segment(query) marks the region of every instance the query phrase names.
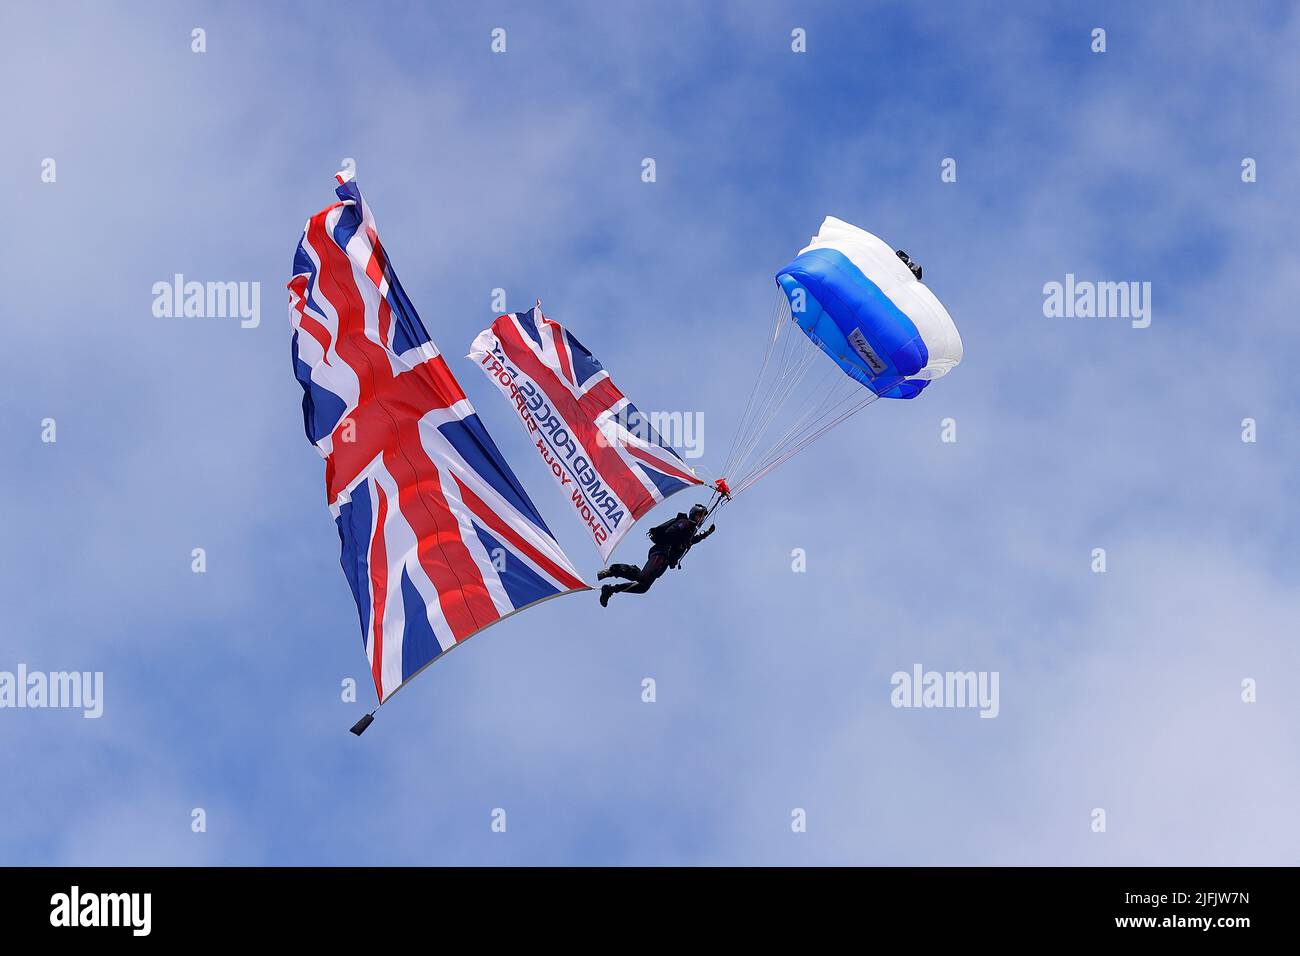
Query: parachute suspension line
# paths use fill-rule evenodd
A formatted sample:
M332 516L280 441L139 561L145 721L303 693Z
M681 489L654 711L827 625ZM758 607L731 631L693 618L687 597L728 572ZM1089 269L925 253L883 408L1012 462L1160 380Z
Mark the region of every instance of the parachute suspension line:
M776 338L785 333L777 362L771 366L773 374L766 383L761 375L758 388L760 399L755 412L743 428L737 452L728 464L728 474L736 476L742 466L749 462L759 443L768 432L773 422L787 406L787 400L798 389L818 358L817 351L806 337L796 334L788 302L783 294L779 294Z
M809 402L807 412L790 424L779 438L769 444L763 453L756 460L763 463L775 450L785 447L807 428L833 409L837 404L861 389L857 387L849 389L844 386L845 378L837 366L821 363L828 365L821 378L807 393L813 396L820 396L817 400Z
M787 409L790 396L801 390L801 386L808 373L820 360L819 352L805 336L795 334L787 303L782 312L781 330L787 333L773 381L760 389L763 398L752 422L746 426L740 449L730 470L733 474L750 459L758 444L776 419Z
M733 471L746 456L746 448L771 404L777 385L789 372L788 363L792 335L787 332L787 324L790 319L788 305L783 295L778 297L773 314L773 327L763 365L751 391L751 400L733 439L732 450L728 456L726 473ZM772 377L767 376L772 369ZM776 362L771 361L775 355Z
M732 438L724 468L724 474L728 473L733 464L738 460L738 444L744 435L748 435L753 419L758 413L754 405L755 399L759 397L760 388L770 367L776 344L780 336L782 321L780 302L774 304L772 324L772 334L768 337L762 365L749 394L741 421Z
M732 491L732 497L749 488L820 437L867 406L878 400L880 396L873 393L850 407L832 420L805 437L770 463L764 465L761 469L746 477L742 485Z
M753 470L757 471L784 449L800 443L825 420L843 410L846 405L863 402L870 403L873 393L867 392L853 380L843 375L837 367L832 365L829 372L829 387L820 401L810 403L810 408L805 414L789 426L779 438L769 444L763 454L759 456Z
M773 423L788 407L787 403L791 395L802 391L802 383L816 359L816 355L804 354L797 362L785 377L777 382L772 391L770 400L762 418L757 422L752 431L752 435L744 447L740 464L750 459L765 434L767 434Z
M778 290L772 334L768 338L764 359L728 453L723 473L730 485L731 498L746 490L821 436L879 397L842 372L796 325L787 297ZM713 506L718 508L728 499L724 497Z
M724 475L729 474L738 439L744 433L759 386L770 363L774 345L781 329L782 321L782 297L774 303L772 324L773 330L772 334L767 340L762 366L751 388L739 425L733 435L724 466Z

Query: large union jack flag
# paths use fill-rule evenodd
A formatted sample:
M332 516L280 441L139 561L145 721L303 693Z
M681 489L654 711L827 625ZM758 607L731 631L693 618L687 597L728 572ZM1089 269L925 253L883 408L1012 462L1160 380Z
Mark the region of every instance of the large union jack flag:
M616 386L603 366L569 331L543 314L540 303L528 311L500 316L472 342L469 355L512 404L544 464L551 473L603 558L607 557L636 520L673 493L703 483L643 415Z
M306 434L325 459L327 498L342 542L342 566L358 606L365 647L379 699L384 701L441 654L510 614L556 595L587 589L485 429L404 292L377 235L374 219L350 173L339 173L336 201L310 218L297 249L289 288L294 372L304 391L303 406Z

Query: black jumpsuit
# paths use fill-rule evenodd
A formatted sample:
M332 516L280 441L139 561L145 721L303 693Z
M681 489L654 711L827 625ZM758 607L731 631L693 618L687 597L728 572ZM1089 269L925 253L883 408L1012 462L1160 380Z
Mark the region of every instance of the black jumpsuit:
M646 563L641 567L629 564L614 564L609 567L610 576L625 578L628 583L611 586L611 593L645 593L668 568L675 567L690 546L708 537L710 532L695 534L697 525L684 514L680 514L660 531L659 542L650 549Z

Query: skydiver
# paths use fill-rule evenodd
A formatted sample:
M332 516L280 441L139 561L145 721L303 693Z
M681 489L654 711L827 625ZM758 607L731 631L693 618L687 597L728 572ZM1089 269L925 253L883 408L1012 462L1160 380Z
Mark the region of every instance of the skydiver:
M601 580L611 577L625 578L627 582L615 585L607 584L602 586L599 600L602 607L606 607L612 594L622 592L641 594L646 592L668 568L676 568L690 547L711 535L716 528L712 523L705 532L695 533L710 512L703 504L695 504L688 513L679 513L677 517L651 529L648 533L653 543L643 567L627 564L614 564L598 573L597 578Z

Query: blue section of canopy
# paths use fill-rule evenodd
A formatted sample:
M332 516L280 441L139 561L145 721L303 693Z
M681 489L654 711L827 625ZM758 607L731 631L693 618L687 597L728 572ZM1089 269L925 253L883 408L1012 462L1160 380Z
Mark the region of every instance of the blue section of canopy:
M820 247L803 253L777 273L776 280L791 303L792 316L808 338L846 373L878 395L889 398L911 398L919 394L929 381L908 378L925 367L929 360L928 349L912 320L842 252Z

